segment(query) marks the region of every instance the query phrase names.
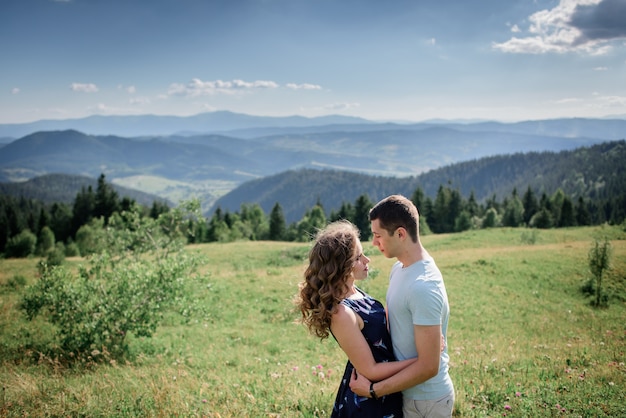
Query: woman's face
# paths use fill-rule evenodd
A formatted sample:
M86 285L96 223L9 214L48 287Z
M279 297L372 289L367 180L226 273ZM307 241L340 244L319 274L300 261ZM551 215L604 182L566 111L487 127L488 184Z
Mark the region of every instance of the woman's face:
M363 280L367 278L369 269L368 266L370 259L363 254L362 244L358 241L356 249L358 255L354 263L353 262L352 274L355 280Z

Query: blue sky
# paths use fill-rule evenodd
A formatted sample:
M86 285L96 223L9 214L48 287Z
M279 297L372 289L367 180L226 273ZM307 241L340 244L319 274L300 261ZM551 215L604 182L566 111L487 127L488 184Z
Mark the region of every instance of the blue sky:
M126 115L149 114L186 116L216 110L271 116L300 115L310 117L333 114L357 116L375 120L483 119L509 121L563 117L626 116L626 0L179 0L0 0L0 123L21 123L44 119L67 119L95 115Z

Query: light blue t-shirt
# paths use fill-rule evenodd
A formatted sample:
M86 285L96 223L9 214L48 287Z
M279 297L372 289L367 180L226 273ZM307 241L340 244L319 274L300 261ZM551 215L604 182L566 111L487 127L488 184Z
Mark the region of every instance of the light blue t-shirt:
M389 320L389 324L395 357L401 360L418 356L415 345L413 325L429 326L434 325L441 325L442 332L446 343L446 348L441 354L439 370L438 374L425 382L403 391L403 396L416 400L436 400L454 392L453 384L448 373L449 356L447 350L447 333L449 310L447 295L442 275L432 258L428 258L417 262L405 268L400 262L396 262L391 269L390 280L386 298Z

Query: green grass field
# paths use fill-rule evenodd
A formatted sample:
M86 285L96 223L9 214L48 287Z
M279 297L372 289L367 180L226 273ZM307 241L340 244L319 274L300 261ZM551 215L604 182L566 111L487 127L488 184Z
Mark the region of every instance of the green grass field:
M151 339L130 339L131 356L126 361L90 362L71 365L38 354L38 348L50 346L53 332L42 319L27 323L17 306L22 291L35 280L37 260L0 260L0 416L180 417L328 417L346 358L333 339L320 342L299 325L291 303L304 269L308 244L265 242L241 242L229 244L210 244L188 247L205 258L202 279L189 285L203 309L186 324L178 314L164 311L164 323ZM444 275L451 307L449 342L451 373L456 389L455 417L626 416L626 232L615 226L548 230L498 229L422 237ZM587 255L594 239L611 239L613 268L604 279L605 288L614 295L607 309L594 309L579 289L590 275ZM392 261L384 258L367 242L364 251L372 258L370 278L360 287L384 302L387 277Z

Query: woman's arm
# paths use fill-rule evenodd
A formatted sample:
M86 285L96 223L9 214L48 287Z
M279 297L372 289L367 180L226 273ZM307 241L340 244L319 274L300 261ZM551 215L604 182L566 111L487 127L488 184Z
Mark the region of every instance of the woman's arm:
M369 381L372 379L365 379L364 376L353 373L350 383L350 387L355 394L369 397L372 388L377 396L383 396L392 393L398 392L417 385L437 375L439 369L441 352L443 349L441 343L441 326L420 326L414 325L414 337L419 356L417 361L393 376L381 381Z
M336 313L333 314L331 321L331 330L345 354L358 372L372 381L382 380L395 374L402 370L409 365L416 361L416 359L411 359L400 361L386 362L376 363L370 348L361 331L363 324L362 319L353 311L344 305L340 304Z

